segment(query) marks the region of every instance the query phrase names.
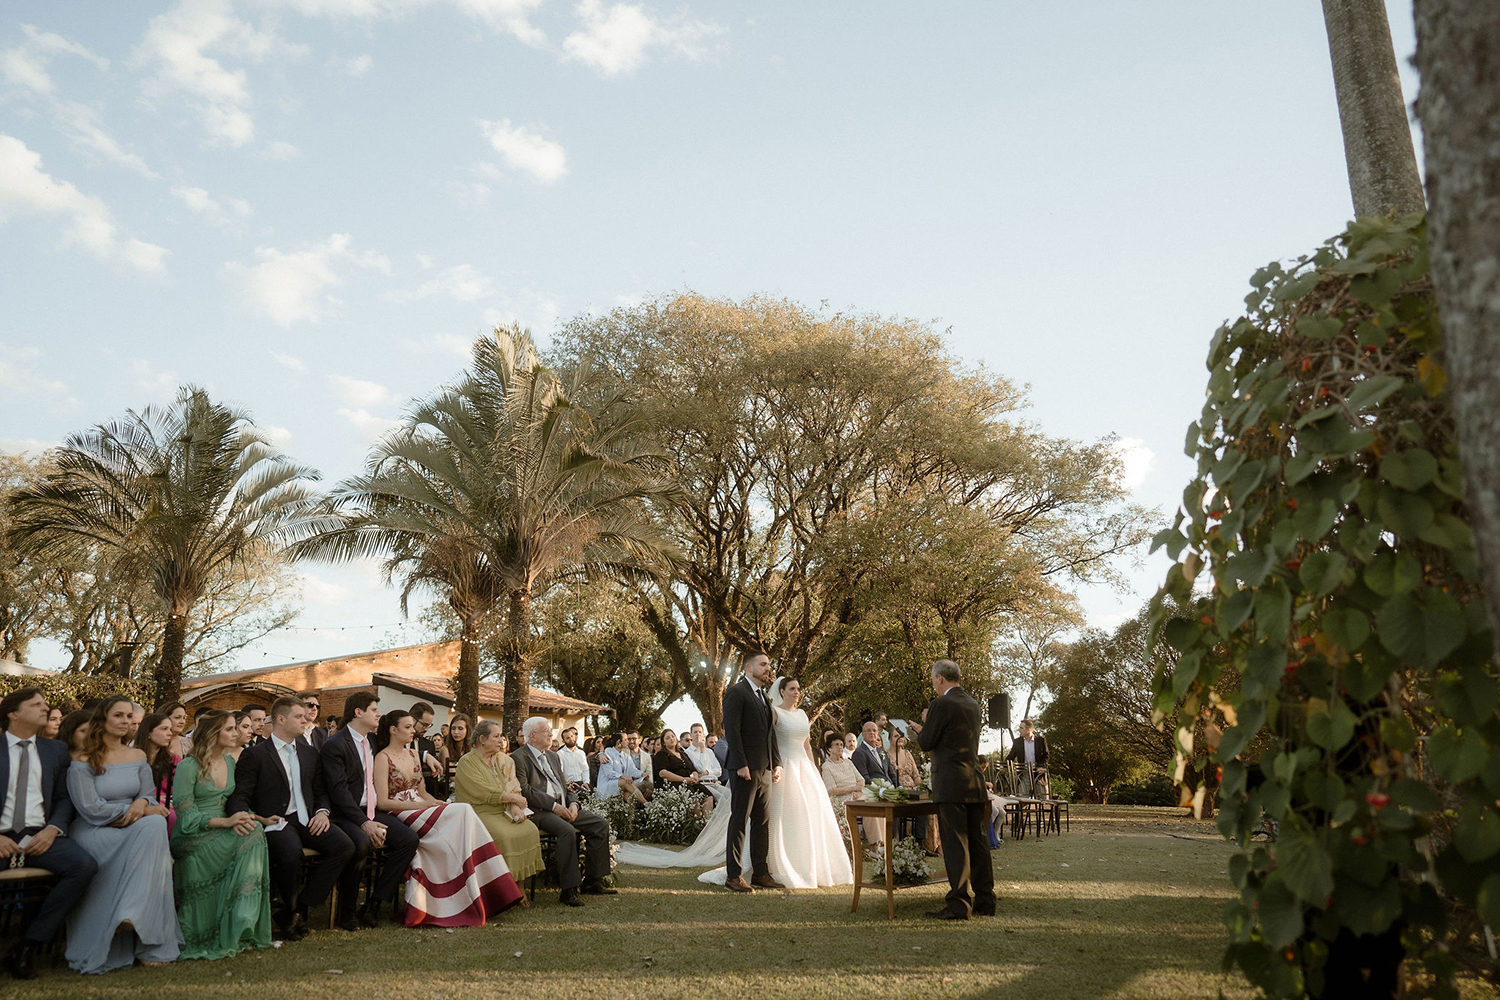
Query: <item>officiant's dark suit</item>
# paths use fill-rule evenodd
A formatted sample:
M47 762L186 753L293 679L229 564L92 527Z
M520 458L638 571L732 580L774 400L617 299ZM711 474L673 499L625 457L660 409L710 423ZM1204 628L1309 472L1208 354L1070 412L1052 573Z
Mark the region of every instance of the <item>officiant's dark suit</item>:
M919 745L932 756L931 798L937 804L940 836L950 889L942 916L951 919L968 919L971 912L981 915L994 915L996 907L989 843L986 828L989 805L979 763L978 749L982 716L979 704L956 684L931 701L918 736ZM950 664L953 673L952 682L957 680L957 666Z
M773 769L781 764L774 731L774 715L765 692L746 675L727 689L723 698L724 732L728 747L724 763L724 775L729 784L731 805L726 852L727 880L742 879L743 865L742 860L747 818L750 825L750 865L753 878L769 878L768 856L769 836L768 808L773 782ZM738 774L739 768L748 768L750 776L748 780Z
M244 750L235 768L235 790L226 803L226 815L245 810L261 816L283 816L288 824L280 830L266 833L271 880L283 904L282 924L299 913L305 918L308 909L323 903L336 883L351 901L356 898L359 885L359 870L348 863L356 851L353 842L341 828L334 824L318 753L300 735L294 743L303 801L310 823L318 812L329 813L330 825L321 835L314 835L297 816L285 763L279 755L274 741L269 739ZM320 852L305 885L301 885L304 847Z

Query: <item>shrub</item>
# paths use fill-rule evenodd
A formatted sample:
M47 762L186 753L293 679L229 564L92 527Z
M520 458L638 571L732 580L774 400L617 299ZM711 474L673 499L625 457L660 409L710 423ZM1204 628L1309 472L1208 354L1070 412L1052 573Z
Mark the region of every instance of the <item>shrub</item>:
M92 698L103 698L120 695L149 706L148 684L137 684L117 676L61 673L34 675L0 675L0 697L18 689L33 687L39 689L50 704L55 705L70 701L81 703Z
M1180 801L1180 796L1172 777L1164 773L1156 772L1139 779L1118 784L1110 791L1109 800L1112 804L1148 806L1178 806Z
M707 819L698 811L703 798L689 790L673 787L660 787L644 809L644 839L655 843L685 845L693 842L705 825ZM727 800L723 807L728 808Z

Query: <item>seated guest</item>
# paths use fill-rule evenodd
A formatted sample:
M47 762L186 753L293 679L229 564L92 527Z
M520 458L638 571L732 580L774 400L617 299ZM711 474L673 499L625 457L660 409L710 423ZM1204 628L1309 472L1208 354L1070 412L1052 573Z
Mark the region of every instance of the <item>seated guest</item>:
M227 711L205 714L194 729L191 754L177 767L172 800L179 818L171 839L179 917L185 941L180 958L214 959L231 957L248 948L269 948L272 941L268 853L263 826L280 822L279 815L262 821L247 811L226 812L226 802L234 799L237 766L228 753L238 745L238 732L232 716Z
M406 880L405 926L483 926L487 918L497 915L525 898L486 828L469 804L440 802L425 793L422 764L412 744L417 729L411 712L396 710L382 716L374 738L375 766L373 775L377 809L391 814L418 834L419 842Z
M644 776L641 790L647 800L651 797L654 784L654 770L651 760L652 753L643 743L641 735L636 729L625 733L623 744L617 752L621 754L633 762Z
M321 703L319 694L315 691L299 692L298 697L305 707L305 727L302 739L315 750L320 750L331 731L319 723L321 712ZM272 717L269 721L274 731L274 704Z
M721 781L722 767L706 740L705 729L702 723L694 723L690 728L691 741L684 751L698 774L700 781L708 783Z
M451 789L447 783L446 770L438 756L439 747L432 735L432 726L435 716L435 709L426 702L418 701L412 705L410 711L416 726L415 734L412 745L421 764L424 786L428 795L436 800L445 801L450 797Z
M576 791L586 785L591 785L589 767L587 756L578 745L578 731L574 726L561 732L561 746L556 750L562 765L564 779L572 790Z
M652 759L656 772L655 778L658 788L680 787L691 791L702 797L699 810L705 814L713 808L713 794L702 785L692 761L682 752L674 731L666 728L661 735L662 748Z
M317 752L303 739L306 717L305 704L295 697L281 697L271 706L271 739L243 752L235 767L235 787L226 807L230 812L284 818L285 826L272 825L265 833L271 880L281 904L272 916L278 936L296 941L308 935L307 911L325 901L338 883L347 900L354 901L359 889L359 870L349 863L356 851L349 835L331 822L331 806ZM306 883L302 885L303 847L319 852ZM339 926L346 930L356 930L359 924L350 917Z
M724 769L729 749L729 745L721 730L720 734L714 738L714 742L710 745L720 766L722 779L726 773Z
M47 722L39 735L43 738L56 739L62 720L66 714L61 706L49 706Z
M908 748L908 740L898 731L892 733L890 740L891 748L890 755L898 776L899 787L914 790L921 785L921 775L913 755ZM909 829L918 840L926 843L928 828L927 818L924 814L919 816L902 818L899 824L898 834L903 834Z
M345 702L345 726L327 740L319 756L334 821L352 841L356 852L348 867L357 873L352 882L357 886L373 848L386 848L383 872L357 916L360 923L370 928L378 925L380 905L393 902L419 845L419 836L398 818L376 807L374 752L370 742L379 725L380 715L377 695L369 690L353 692ZM340 893L340 926L350 928L357 891Z
M899 777L885 749L881 744L881 732L877 721L869 721L862 725L862 738L851 756L851 761L866 784L877 779L883 780L894 786L899 784ZM866 838L877 850L883 851L885 830L884 819L865 817L860 821Z
M0 728L4 728L4 754L0 756L0 864L10 865L20 853L28 863L51 871L58 879L39 904L33 901L21 915L22 938L5 953L2 966L16 979L35 979L34 959L36 952L49 946L70 910L82 899L98 867L92 855L68 835L75 813L67 790L69 751L63 742L38 735L49 719L48 703L38 689L22 687L0 698Z
M81 749L83 741L87 735L92 710L79 709L72 712L65 716L59 727L57 739L66 745L71 756Z
M259 704L247 704L241 709L242 713L249 718L251 725L250 732L252 737L243 745L246 747L254 745L264 741L269 730L266 707Z
M172 866L165 816L168 809L156 801L151 774L142 751L125 744L134 719L130 700L118 697L103 699L91 715L88 734L68 768L68 791L77 815L68 835L94 858L99 868L81 901L68 916L66 957L71 968L81 973L101 973L135 964L160 965L176 960L184 943L173 901Z
M474 738L475 748L461 758L455 774L455 800L471 805L505 859L513 878L520 883L543 868L538 828L527 816L528 805L517 778L513 759L500 750L500 724L489 720L482 720L476 724Z
M187 739L188 712L186 706L181 701L171 701L157 709L157 714L167 717L171 720L173 737L169 749L179 762L188 752L185 743Z
M232 713L235 720L239 745L231 751L231 755L237 762L243 750L258 742L254 718L245 709Z
M637 758L615 747L606 751L604 761L599 770L595 789L597 797L608 798L621 794L633 797L643 805L647 800L641 786L645 778L637 762Z
M564 783L557 755L549 750L552 735L550 723L544 717L531 717L523 723L522 734L525 744L513 758L521 790L534 814L532 820L539 829L556 837L555 859L562 903L571 906L584 906L579 892L595 895L616 895L617 891L604 885L603 879L610 873L609 824L601 815L580 810L577 797ZM581 876L577 849L577 835L580 831L584 835L587 878Z
M146 716L138 730L134 745L146 754L147 763L152 772L157 801L168 805L167 821L169 836L176 824L176 812L172 804L172 784L175 768L183 757L170 751L175 735L172 721L169 716L153 713Z
M842 738L831 732L826 739L825 746L827 757L821 768L822 777L834 806L834 812L846 841L853 850L855 840L850 834L847 822L847 812L844 807L847 802L862 800L865 782L852 763L845 755L845 746Z
M469 739L472 721L468 716L462 713L456 713L450 719L447 732L439 756L443 766L443 775L444 785L451 791L454 777L459 760L470 750Z
M594 788L597 784L599 770L604 760L604 753L605 749L603 737L594 737L586 744L589 769L589 787Z

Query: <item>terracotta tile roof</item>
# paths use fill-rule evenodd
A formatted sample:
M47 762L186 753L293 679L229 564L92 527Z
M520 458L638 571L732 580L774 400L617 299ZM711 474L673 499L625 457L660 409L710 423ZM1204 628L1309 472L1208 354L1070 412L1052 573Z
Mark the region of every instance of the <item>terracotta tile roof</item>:
M451 705L453 700L452 688L446 679L414 676L377 672L372 675L371 683L401 690ZM575 715L605 714L607 710L605 706L556 694L533 686L530 693L530 705L531 709ZM499 710L503 707L504 685L482 681L479 686L479 699L481 707Z

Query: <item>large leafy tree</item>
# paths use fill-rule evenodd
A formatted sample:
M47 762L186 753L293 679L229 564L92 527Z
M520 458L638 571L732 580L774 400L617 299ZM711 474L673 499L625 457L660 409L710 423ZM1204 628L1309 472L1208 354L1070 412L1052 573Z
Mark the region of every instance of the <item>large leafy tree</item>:
M125 586L138 583L154 594L164 615L153 690L158 703L178 697L191 618L200 601L223 576L278 549L312 496L307 484L317 473L282 456L243 411L212 400L204 390L186 385L171 406L129 412L125 419L73 435L51 457L56 466L39 481L15 492L9 500L9 544L44 561L89 553L97 572Z
M738 644L768 647L783 672L802 679L812 712L842 703L847 712L895 670L901 673L903 697L917 697L931 654L955 656L981 676L1004 618L1055 600L1062 583L1108 576L1108 559L1143 538L1143 512L1124 504L1112 443L1080 444L1048 438L1017 418L1025 396L1003 378L958 364L928 324L868 315L820 315L783 300L733 302L686 294L575 321L562 332L562 351L593 354L657 425L687 500L656 512L686 556L678 574L641 588L641 611L671 658L678 681L714 726Z
M413 405L404 424L375 445L364 472L336 485L293 549L297 555L342 560L380 556L390 578L401 582L403 608L418 589L433 589L445 597L460 625L461 651L455 698L459 711L477 711L480 662L492 614L503 614L504 725L514 735L528 712L533 661L532 603L561 578L592 572L640 575L664 558L665 547L642 515L645 500L669 495L643 424L615 395L598 391L587 362L561 373L543 364L529 332L517 327L498 329L474 343L470 369L454 384Z

